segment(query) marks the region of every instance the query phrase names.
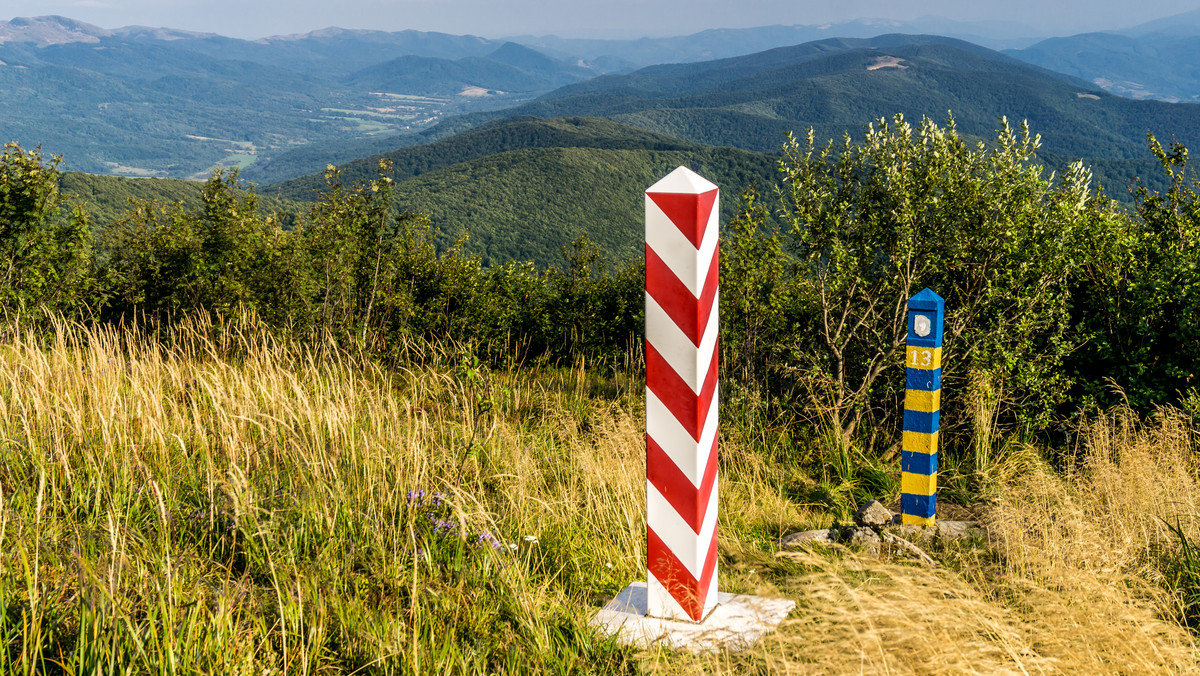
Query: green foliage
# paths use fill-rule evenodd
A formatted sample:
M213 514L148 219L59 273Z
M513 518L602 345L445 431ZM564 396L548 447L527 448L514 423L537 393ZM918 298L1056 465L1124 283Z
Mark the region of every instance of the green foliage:
M24 151L16 143L5 144L0 155L0 296L0 308L9 313L45 310L70 314L80 312L87 301L92 270L90 251L88 245L88 217L82 210L76 209L68 216L63 214L63 200L58 188L60 158L52 158L48 163L39 149Z
M1177 401L1184 391L1200 383L1196 365L1200 359L1200 329L1194 320L1200 313L1200 183L1189 169L1187 148L1176 141L1166 149L1151 135L1148 142L1169 184L1162 192L1140 185L1135 192L1137 218L1126 220L1111 239L1088 242L1097 259L1078 291L1076 320L1089 340L1071 360L1071 367L1079 375L1084 396L1103 405L1115 403L1111 385L1116 384L1132 406L1143 412L1154 406Z
M99 233L97 247L110 312L148 314L162 319L206 310L219 316L228 316L246 309L274 318L289 316L291 308L282 302L293 287L298 269L287 255L289 249L281 245L286 238L273 217L260 217L256 195L242 190L236 172L217 170L203 188L200 207L186 211L181 202L165 205L154 202L137 203L127 216Z
M915 128L899 116L869 128L863 141L818 145L811 131L805 142L789 136L781 163L784 179L775 208L785 234L756 237L771 221L755 197L734 224L734 236L727 246L724 312L729 321L724 343L728 355L750 355L749 372L776 391L793 390L807 407L847 439L889 431L902 407L907 299L929 286L947 300L943 357L943 429L951 432L966 419L963 395L971 383L984 382L1003 396L998 417L1010 424L1045 429L1056 406L1065 400L1071 383L1061 366L1075 344L1070 321L1070 284L1086 260L1085 237L1107 238L1121 218L1108 201L1088 192L1089 173L1078 163L1055 184L1033 160L1038 141L1024 127L1018 134L1004 124L992 146L966 144L952 122L942 129L927 119Z
M1200 628L1200 548L1187 534L1178 521L1174 524L1162 521L1175 539L1175 551L1164 551L1160 558L1160 565L1165 575L1168 588L1175 594L1183 624L1195 630Z
M561 254L568 265L539 271L529 262L486 267L459 242L442 249L426 215L393 210L395 184L387 160L380 161L375 179L345 187L336 168L326 171L326 190L295 229L283 230L279 214L262 214L256 195L239 181L237 172L216 171L203 189L198 207L188 209L181 203L136 202L128 215L96 235L105 316L149 316L161 322L203 312L223 325L250 311L281 335L321 342L327 340L390 359L412 359L431 343L456 343L478 356L507 366L526 360L570 361L580 355L618 365L640 334L643 286L640 266L610 267L595 244L583 237Z
M120 219L137 202L155 201L169 203L179 202L187 209L200 207L205 181L197 181L155 178L133 178L66 171L60 174L59 189L67 202L74 206L80 206L87 212L94 227L101 229L111 223ZM275 198L271 195L260 195L258 199L260 207L276 213L286 220L281 223L287 230L297 215L307 210L309 206Z

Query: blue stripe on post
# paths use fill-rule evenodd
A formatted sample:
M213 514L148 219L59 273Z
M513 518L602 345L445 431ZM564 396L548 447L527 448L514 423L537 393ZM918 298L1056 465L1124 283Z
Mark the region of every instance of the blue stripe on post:
M931 475L936 473L937 465L937 453L921 453L909 451L902 451L902 472L923 475Z
M906 389L925 391L932 391L941 389L941 369L924 369L906 368Z
M939 430L939 425L940 411L927 412L915 411L906 409L903 414L903 430L909 432L932 433Z
M922 518L934 518L936 511L937 493L928 496L905 494L901 494L901 510L902 514Z
M904 444L902 448L901 507L901 523L930 526L934 525L936 516L936 485L937 463L936 442L940 421L940 410L924 411L905 409L903 417ZM940 402L941 368L913 368L909 366L908 354L913 354L915 360L921 353L919 348L937 350L942 347L943 336L944 300L928 287L911 298L908 305L906 352L906 389L910 391L905 398L918 408L934 408L936 400ZM920 453L909 449L918 448L917 439L929 439L928 443L920 444L936 452ZM918 401L918 395L910 392L939 392L939 396L925 395ZM932 366L939 365L933 357L924 362Z

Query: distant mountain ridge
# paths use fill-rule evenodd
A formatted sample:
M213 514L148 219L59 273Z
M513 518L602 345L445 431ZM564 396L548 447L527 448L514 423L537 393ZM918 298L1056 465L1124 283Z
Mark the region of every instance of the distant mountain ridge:
M994 49L1024 47L1049 36L1039 29L1015 22L960 22L938 17L927 16L909 21L882 19L859 19L851 21L815 24L779 25L732 29L711 29L688 35L626 40L582 39L524 35L507 38L513 41L543 50L561 57L574 56L601 63L624 64L626 70L659 64L706 61L739 56L780 47L835 38L869 38L888 33L937 34L968 41Z
M857 136L868 122L903 112L911 121L927 116L942 124L951 113L960 132L979 139L991 139L1003 115L1015 126L1025 119L1042 138L1043 153L1052 168L1080 158L1095 166L1097 179L1120 197L1134 176L1156 177L1158 173L1144 143L1147 132L1200 148L1200 106L1135 100L1114 96L1080 79L1063 76L973 44L938 36L887 35L867 40L845 39L827 40L709 62L653 66L625 75L608 75L561 88L534 101L510 109L451 118L417 135L378 140L376 153L397 146L434 141L512 114L551 119L566 116L603 117L623 124L714 146L729 146L766 153L777 152L786 132L813 128L818 139L839 138L844 132Z
M1002 115L1016 121L1027 118L1052 151L1085 157L1108 151L1117 159L1142 154L1144 133L1151 125L1193 138L1200 109L1117 99L1085 81L1063 76L973 44L939 36L886 35L871 39L833 39L707 62L653 66L625 75L607 75L556 90L534 101L502 112L482 113L446 121L443 126L456 131L492 119L515 114L549 118L576 115L605 118L702 143L771 152L778 148L784 132L815 127L821 139L857 131L871 120L903 112L912 119L927 116L940 120L951 112L964 132L988 138ZM1123 127L1112 129L1111 116L1118 115Z
M1036 47L1004 55L964 41L938 36L888 35L869 38L835 38L698 62L696 55L748 49L813 31L881 29L878 22L862 21L826 26L780 26L720 31L657 40L573 42L582 49L569 57L530 45L437 33L331 29L243 41L211 34L133 26L109 30L58 16L0 22L0 136L65 155L68 169L139 176L202 177L214 166L240 166L254 181L273 182L315 171L326 164L434 140L510 115L601 117L702 143L774 152L785 131L813 127L820 136L836 136L897 112L943 119L950 110L965 132L986 138L999 115L1030 120L1051 153L1120 162L1142 156L1145 132L1194 138L1191 110L1129 104L1103 96L1128 84L1046 59L1045 66L1077 75L1073 78L1028 66ZM1144 47L1148 72L1172 50L1180 62L1164 74L1182 92L1190 88L1199 59L1183 47L1156 51ZM661 49L676 50L682 62L597 77L593 75ZM1147 97L1166 90L1144 87Z
M470 56L455 60L411 55L403 56L353 73L346 82L367 89L433 96L453 95L471 91L471 95L482 96L490 92L494 93L546 91L594 76L596 72L556 60L527 47L507 41L495 51L481 57Z
M1159 33L1131 34L1111 33L1091 33L1046 40L1024 49L1006 51L1013 57L1059 72L1086 80L1112 93L1138 99L1155 99L1173 102L1200 102L1200 32L1191 34Z
M557 87L596 74L577 64L564 63L526 47L474 37L407 31L397 33L329 29L309 34L249 41L201 33L139 27L107 29L53 15L0 23L0 141L15 140L65 157L65 169L133 176L203 178L215 166L246 168L292 148L315 142L350 144L355 140L422 129L452 114L510 106ZM371 68L395 58L426 64L425 71L409 67L392 79L366 77Z

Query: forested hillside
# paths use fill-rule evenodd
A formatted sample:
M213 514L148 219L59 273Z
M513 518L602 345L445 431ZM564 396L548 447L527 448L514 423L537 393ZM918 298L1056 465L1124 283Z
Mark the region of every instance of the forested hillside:
M180 203L187 209L196 209L202 204L204 182L173 179L132 178L70 172L62 172L58 189L67 201L84 209L92 219L94 225L102 228L125 216L137 203L154 202L165 204ZM307 210L307 205L295 201L281 200L269 194L260 197L260 205L266 211L278 213L285 224L292 223L297 215Z
M530 148L574 148L581 147L620 150L701 150L704 146L693 142L624 125L600 118L575 118L543 119L531 117L514 117L499 120L432 143L405 147L339 165L343 180L356 181L373 179L379 159L387 159L392 163L394 179L401 181L449 165L478 159L494 154ZM266 190L294 199L310 199L325 185L320 173L271 185Z
M583 234L595 243L603 255L622 264L639 259L643 255L644 190L677 166L688 166L725 186L767 185L774 179L776 159L736 149L707 148L688 150L622 150L578 147L570 148L539 148L505 152L442 168L398 184L395 191L398 204L429 215L438 228L438 244L443 247L465 236L464 252L481 255L485 265L515 260L533 260L539 267L564 263L564 248ZM721 210L728 219L740 202L737 189L725 192Z
M510 106L538 93L596 74L584 66L568 65L519 46L472 37L416 32L331 31L251 42L207 35L139 28L108 30L58 17L45 17L0 25L0 137L65 156L67 169L107 174L203 179L214 166L245 168L287 150L315 142L339 142L420 130L451 114ZM304 168L304 173L320 170L320 164ZM427 65L423 70L409 68L414 62Z
M649 67L627 75L607 75L560 89L510 110L451 118L418 136L380 140L376 148L436 140L514 113L539 117L596 116L700 143L774 153L787 132L814 129L818 138L835 140L844 134L859 135L869 121L902 112L910 119L929 118L945 122L952 113L956 127L967 136L986 139L999 118L1028 121L1043 137L1043 150L1059 170L1075 159L1094 159L1097 180L1126 200L1131 175L1159 181L1154 161L1144 149L1147 132L1193 144L1200 142L1200 106L1133 100L1115 96L1087 82L1067 78L972 44L941 37L893 35L870 39L827 40L716 61ZM322 157L316 145L302 152L310 164ZM339 163L348 159L330 148Z
M654 67L626 76L608 76L562 89L513 111L545 115L592 114L707 143L772 152L785 131L814 127L819 138L836 138L846 131L857 133L865 121L901 112L911 119L943 119L951 112L961 132L985 138L999 116L1028 121L1043 137L1045 150L1070 156L1126 159L1143 156L1146 131L1173 136L1186 144L1200 139L1200 107L1116 98L1082 81L1073 81L968 43L932 37L886 36L877 39L824 41L716 62Z
M777 160L771 156L730 148L711 147L595 118L520 119L500 121L430 144L405 148L339 166L340 180L349 183L374 179L381 159L392 166L397 205L429 215L437 230L437 244L444 249L465 236L464 251L481 255L485 265L528 259L540 266L564 262L562 250L579 235L587 235L605 256L621 262L640 257L643 210L642 191L676 166L687 165L727 188L722 206L725 218L732 216L741 188L774 182ZM314 175L262 188L262 193L292 200L312 200L326 187L325 175Z

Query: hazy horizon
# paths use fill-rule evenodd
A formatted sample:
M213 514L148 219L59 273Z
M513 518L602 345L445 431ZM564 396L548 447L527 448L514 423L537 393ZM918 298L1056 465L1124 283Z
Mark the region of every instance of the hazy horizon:
M394 31L410 29L497 38L518 35L553 35L584 38L685 35L712 28L744 28L770 25L819 24L868 19L907 21L932 16L958 22L994 22L999 28L1003 24L1022 24L1038 35L1068 35L1083 32L1120 29L1200 8L1189 0L1152 0L1134 5L1113 0L1050 2L1042 0L1013 0L1005 5L968 6L946 0L916 0L902 4L872 0L848 0L794 3L783 0L751 0L736 4L711 0L660 0L649 2L629 0L584 1L567 4L550 0L515 0L502 7L486 0L355 0L337 5L309 0L262 0L255 2L217 0L0 0L0 20L57 14L110 29L133 25L216 33L231 37L254 39L278 35L301 34L332 27ZM1004 26L1004 32L1021 30Z

